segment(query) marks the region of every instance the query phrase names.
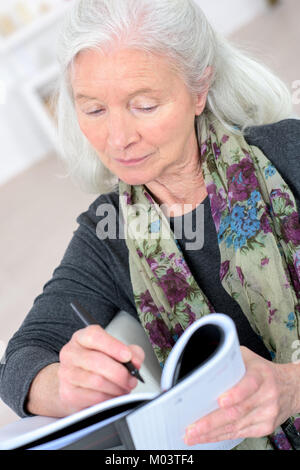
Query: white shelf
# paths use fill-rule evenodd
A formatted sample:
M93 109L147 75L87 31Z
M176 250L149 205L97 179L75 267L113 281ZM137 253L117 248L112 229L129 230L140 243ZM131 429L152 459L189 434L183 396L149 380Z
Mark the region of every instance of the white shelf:
M9 37L0 41L0 51L3 53L9 53L14 49L22 45L47 29L61 19L68 10L72 4L72 1L70 0L70 2L63 5L55 8L49 12L39 17L34 20L28 25L24 26L19 30L14 33Z

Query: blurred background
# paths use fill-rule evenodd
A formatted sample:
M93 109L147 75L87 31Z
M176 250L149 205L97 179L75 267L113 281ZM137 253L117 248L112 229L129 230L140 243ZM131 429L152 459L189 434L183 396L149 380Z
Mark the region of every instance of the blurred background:
M8 341L19 326L61 259L77 225L76 219L98 195L84 194L65 176L65 172L58 158L55 121L50 103L54 83L58 73L55 46L62 19L67 9L72 7L72 0L0 0L0 218L1 222L0 237L0 359L3 354ZM299 27L300 13L300 0L196 0L216 28L235 42L248 48L251 53L266 64L283 79L293 94L295 114L300 116L300 31ZM17 416L0 400L0 426L16 420Z

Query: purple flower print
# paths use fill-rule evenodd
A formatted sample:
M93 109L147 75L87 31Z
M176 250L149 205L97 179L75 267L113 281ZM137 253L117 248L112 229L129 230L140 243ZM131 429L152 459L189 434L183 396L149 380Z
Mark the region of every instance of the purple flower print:
M153 272L157 269L159 265L157 261L153 258L147 258L147 262L150 268Z
M225 135L222 137L222 143L224 143L224 144L229 140L229 136Z
M275 446L277 450L292 450L292 448L284 432L279 432L273 437L271 439Z
M213 145L213 150L217 161L218 159L219 158L221 154L221 150L217 144L215 142Z
M269 264L270 259L266 257L262 259L261 260L261 265L262 267Z
M242 285L243 287L244 283L244 276L241 268L237 266L236 265L236 270L237 272Z
M157 346L162 349L167 348L172 348L175 343L171 333L168 329L167 325L161 319L157 318L153 322L149 322L145 325L147 330L148 330L149 334L150 341L153 346Z
M222 281L226 275L229 269L230 263L230 261L228 260L226 261L225 261L221 264L220 271L219 276L220 274L220 280L222 283Z
M153 300L150 294L149 290L148 290L140 296L141 300L140 308L143 313L152 313L153 315L157 315L158 313L158 309Z
M124 196L126 196L126 201L127 205L132 205L132 201L131 196L126 190L124 193Z
M187 313L189 317L189 321L188 326L189 326L193 323L194 323L196 319L196 315L195 314L192 310L190 305L188 304L186 304L185 313Z
M287 264L288 271L291 279L291 281L298 299L300 298L300 279L298 273L293 264Z
M268 211L265 211L261 218L260 223L260 227L266 235L268 233L272 233L272 229L269 220L268 215Z
M143 254L139 248L136 249L138 250L136 250L139 257L142 258L143 258Z
M269 301L267 301L267 305L269 310L269 320L268 318L269 325L273 319L274 316L278 309L271 309L271 302Z
M278 432L272 439L277 449L282 450L292 450L292 448L288 440L287 439L286 434L282 432ZM300 429L300 418L296 418L294 422L294 426L299 433Z
M238 164L234 164L229 167L227 171L227 178L229 183L228 187L229 197L230 201L243 201L248 200L251 194L254 190L258 188L258 183L253 165L253 163L247 158L243 158Z
M181 271L183 275L184 275L186 279L191 276L191 273L189 268L184 258L178 258L176 259L175 260L175 264L176 266L181 268Z
M181 323L177 323L174 328L174 332L178 339L180 337L184 330L183 329L181 325L179 324Z
M216 227L217 231L219 231L220 223L222 214L225 210L227 206L227 202L225 198L225 193L223 189L221 189L217 194L217 189L216 184L212 183L207 186L208 195L209 195L212 216ZM223 198L222 192L224 192L224 196Z
M300 281L300 250L296 250L298 251L295 253L293 258L295 271Z
M183 300L188 294L190 290L190 285L186 281L185 276L181 273L175 272L173 268L170 268L164 276L162 276L159 282L160 285L166 295L171 306L172 307L177 303Z
M203 157L206 153L208 149L208 146L206 141L205 143L201 144L200 151L201 157Z
M293 212L292 214L284 218L282 226L283 237L287 243L290 241L296 246L300 244L300 230L299 217L297 212Z
M154 202L152 198L146 190L144 193L145 196L152 205L154 205Z
M284 192L279 189L273 189L270 195L271 199L272 200L276 198L281 198L285 200L286 207L289 206L294 207L294 205L290 198L288 193Z

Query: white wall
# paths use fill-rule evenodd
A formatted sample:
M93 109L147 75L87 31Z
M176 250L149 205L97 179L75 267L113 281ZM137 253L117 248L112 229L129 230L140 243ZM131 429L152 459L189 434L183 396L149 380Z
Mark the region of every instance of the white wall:
M25 83L46 66L53 64L55 60L54 44L57 35L55 25L52 27L43 28L25 41L21 41L9 51L7 55L0 51L0 140L1 144L0 161L0 185L41 159L54 149L53 142L41 124L41 120L34 113L22 95L22 90ZM216 28L224 34L229 34L251 20L257 15L263 12L266 7L266 0L196 0Z
M254 19L257 15L262 14L268 7L267 0L195 0L202 9L211 23L217 30L223 34L228 35Z
M20 90L20 82L13 79L14 75L8 64L4 61L0 63L0 77L8 77L5 81L5 95L4 103L0 104L0 140L1 144L0 161L0 184L4 183L14 176L19 173L51 151L52 145L44 134L36 118L30 112Z
M61 21L66 8L69 6L63 2L61 7L48 13L12 35L8 39L0 40L0 139L1 144L0 161L0 185L4 183L53 151L56 146L51 139L51 131L41 124L45 121L42 113L36 113L32 103L28 102L26 95L28 85L37 78L43 77L47 70L51 71L56 62L55 46Z

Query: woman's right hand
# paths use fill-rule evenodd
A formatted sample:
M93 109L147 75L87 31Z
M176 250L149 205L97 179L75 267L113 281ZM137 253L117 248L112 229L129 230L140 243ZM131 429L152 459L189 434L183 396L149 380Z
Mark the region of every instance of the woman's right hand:
M144 359L144 352L141 347L134 345L127 346L109 334L100 325L91 325L74 333L71 339L61 350L58 371L58 388L60 404L66 415L115 397L131 392L137 386L137 379L132 377L122 362L132 361L133 365L139 369Z

